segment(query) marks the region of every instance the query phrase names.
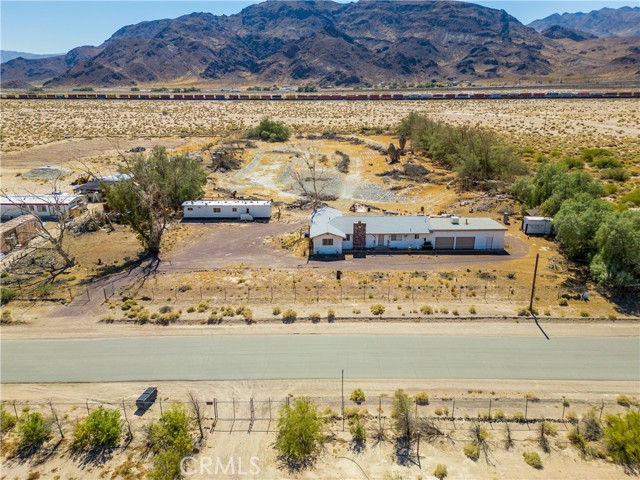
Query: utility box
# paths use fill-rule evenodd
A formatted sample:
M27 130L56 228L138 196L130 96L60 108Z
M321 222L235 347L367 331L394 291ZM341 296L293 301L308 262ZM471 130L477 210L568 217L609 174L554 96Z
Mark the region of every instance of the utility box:
M158 392L156 387L148 387L140 397L136 401L136 406L140 409L146 410L153 404L157 397Z
M553 231L552 218L548 217L544 217L524 216L522 224L522 229L526 235L550 235Z

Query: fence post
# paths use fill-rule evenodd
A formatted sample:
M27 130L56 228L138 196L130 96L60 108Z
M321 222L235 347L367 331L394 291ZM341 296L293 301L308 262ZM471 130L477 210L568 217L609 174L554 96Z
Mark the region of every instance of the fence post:
M271 285L270 288L270 303L273 303L273 285Z
M86 401L86 407L88 415L90 414L90 411L88 403L88 398Z
M105 300L105 304L108 300L108 297L106 293L106 289L104 288L103 287L103 292Z
M453 398L452 401L452 410L451 417L454 418L455 418L455 398Z
M203 299L202 290L202 286L200 286L200 301L204 300Z
M602 399L602 403L600 413L599 420L601 421L602 416L604 407L604 402Z
M488 417L490 421L491 418L492 403L492 399L490 397L489 402L489 408Z
M214 421L217 426L218 418L218 411L217 400L215 397L213 401L214 405Z
M16 405L16 401L14 399L13 403L13 407L16 418L17 420L19 417L17 411Z
M525 398L525 413L524 417L525 421L527 420L528 408L528 398Z
M316 302L318 305L319 301L319 287L320 286L316 285Z
M161 398L159 401L159 405L161 413L161 417L163 415L162 400Z
M90 300L91 302L91 298L89 293L89 289L87 287L86 290L86 294L89 302Z

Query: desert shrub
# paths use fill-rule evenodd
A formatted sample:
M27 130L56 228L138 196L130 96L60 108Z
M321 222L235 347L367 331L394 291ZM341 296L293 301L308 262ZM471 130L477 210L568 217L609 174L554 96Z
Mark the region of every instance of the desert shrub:
M622 465L629 470L637 472L640 468L640 413L629 410L624 416L618 415L608 415L604 435L604 439L607 450L613 461Z
M598 158L592 161L591 166L595 168L602 169L615 169L622 168L622 163L618 160L614 158L608 157L601 157L603 158Z
M137 306L137 302L135 300L131 299L126 299L121 306L121 310L124 311L126 311L131 309L136 306Z
M187 309L188 314L189 313L192 313L196 311L196 307L194 306L189 306Z
M251 322L253 319L253 314L252 310L248 307L244 306L240 313L240 315L246 320L244 321Z
M638 404L638 400L632 397L628 397L627 395L622 395L622 394L617 396L616 400L618 405L619 405L627 407Z
M538 453L533 451L525 451L524 453L523 451L523 456L526 463L534 468L538 469L542 469L543 468L542 461Z
M479 458L480 451L478 445L477 445L473 443L469 443L464 446L464 454L470 459L476 462Z
M192 290L192 286L188 284L182 284L177 288L178 292L184 293L190 290Z
M362 445L366 440L366 429L364 424L360 418L356 418L352 423L349 430L352 436L352 441L356 444Z
M568 439L584 456L587 452L587 441L577 428L570 428L567 434Z
M106 409L102 406L100 406L92 411L85 420L76 424L73 435L73 445L76 449L87 450L101 450L115 447L118 443L121 437L122 431L122 423L120 419L120 410Z
M434 477L435 477L440 480L442 480L448 475L447 466L442 464L437 464L433 472Z
M594 410L589 410L583 417L581 421L581 427L580 429L586 440L591 441L596 441L601 439L603 434L603 430L602 425L599 419L598 419Z
M433 314L434 311L432 307L428 305L427 305L420 307L420 312L425 315L429 315Z
M417 393L416 393L414 397L414 400L417 405L428 405L429 403L429 396L426 392L422 391Z
M345 174L349 172L350 160L350 156L340 151L336 151L335 154L341 158L336 162L336 167L338 171Z
M272 310L272 315L276 316L281 314L281 308L278 306L274 306Z
M320 313L314 312L309 315L309 319L313 322L311 323L317 323L320 321L321 317Z
M228 306L223 309L222 314L223 317L233 317L236 315L236 311L232 306Z
M202 301L198 304L197 309L198 313L202 313L206 311L209 307L209 303L206 301Z
M587 149L583 149L581 153L583 159L588 162L592 162L595 158L596 159L604 157L609 157L613 156L613 152L609 150L601 148L589 148Z
M459 316L459 311L457 309L453 309L451 313L456 316Z
M635 205L640 206L640 189L637 189L623 196L620 200L623 203L631 203Z
M4 435L7 432L14 428L17 422L17 420L15 416L9 413L5 409L3 404L0 408L0 435Z
M249 130L247 134L247 138L259 139L272 142L283 142L288 140L290 136L290 131L283 123L272 120L268 118L263 118L257 126Z
M171 312L173 310L171 306L165 306L167 305L160 307L159 312L161 314L163 314Z
M503 410L501 409L496 409L494 412L494 418L498 420L502 420L505 419L505 414Z
M13 319L11 311L5 308L3 308L1 313L0 316L0 325L9 325L13 323Z
M41 447L45 442L51 438L51 421L38 412L27 412L21 415L20 420L17 425L18 443L19 450L35 450Z
M468 310L470 314L476 314L477 312L476 307L473 305L471 305Z
M615 181L620 182L624 182L630 178L630 173L623 168L611 168L603 171L601 175L602 179Z
M370 307L370 310L373 315L380 316L385 313L385 308L383 305L379 304L375 304Z
M359 403L366 401L365 394L362 389L358 388L354 389L356 390L353 390L350 396L350 400L354 402Z
M565 298L560 298L558 302L558 305L561 306L568 306L569 304L567 299Z
M180 461L192 451L192 440L190 434L191 419L185 407L180 404L174 404L171 408L165 411L160 420L150 424L146 441L155 455L152 469L149 474L150 480L160 480L170 478L180 478Z
M0 305L4 305L8 303L12 300L18 295L14 289L13 288L5 287L0 287Z
M290 466L303 467L312 462L321 450L324 439L322 432L324 422L318 411L316 404L306 398L301 398L294 401L292 405L284 404L280 409L275 446L280 458Z
M297 312L292 309L288 309L283 312L282 317L283 322L287 323L291 323L294 322L297 318Z
M327 318L328 322L332 322L335 320L336 314L334 310L332 309L328 309L327 314Z
M578 423L578 417L576 413L572 411L568 411L570 412L567 412L566 417L567 421L571 424L577 425Z

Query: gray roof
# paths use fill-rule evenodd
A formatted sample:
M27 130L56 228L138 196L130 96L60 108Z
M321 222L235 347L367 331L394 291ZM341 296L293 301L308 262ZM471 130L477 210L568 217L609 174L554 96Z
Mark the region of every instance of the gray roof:
M353 232L353 224L359 222L366 223L367 234L427 234L438 231L465 231L469 232L476 231L503 231L508 229L491 218L476 218L413 216L375 216L371 215L357 216L344 215L338 210L327 207L314 212L311 217L310 238L327 233L343 237ZM458 223L453 223L454 218L458 219Z

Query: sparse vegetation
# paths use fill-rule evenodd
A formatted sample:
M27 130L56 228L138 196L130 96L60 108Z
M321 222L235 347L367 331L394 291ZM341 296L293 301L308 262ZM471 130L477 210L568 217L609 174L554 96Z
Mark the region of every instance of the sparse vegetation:
M385 308L383 305L379 304L375 304L370 307L370 310L373 315L380 316L385 313Z
M433 472L433 474L437 479L442 480L447 477L448 472L447 470L447 466L442 464L437 464Z
M164 412L160 420L150 425L147 436L147 441L154 454L153 467L149 474L150 480L162 480L170 478L180 478L180 461L192 451L192 441L190 433L191 419L186 408L181 404L175 404Z
M122 424L119 411L114 409L106 409L102 406L93 410L86 419L77 423L74 430L73 437L73 447L80 450L102 450L115 447L119 443L122 433Z
M283 142L288 140L290 136L290 131L283 123L272 120L268 118L263 118L258 125L247 132L247 138L258 139L271 142Z
M613 461L623 466L628 470L632 472L636 472L640 471L640 413L630 410L624 415L608 415L606 422L606 426L604 432L604 440L607 450Z
M538 453L533 451L523 451L523 457L526 463L536 469L542 469L543 467L542 461Z
M17 425L18 443L18 447L20 451L32 452L38 449L47 441L51 438L51 421L38 412L26 412L21 415L20 420Z
M354 390L353 390L350 396L350 400L356 403L361 403L365 401L366 399L363 389L358 388Z

